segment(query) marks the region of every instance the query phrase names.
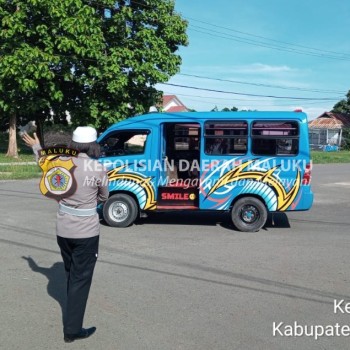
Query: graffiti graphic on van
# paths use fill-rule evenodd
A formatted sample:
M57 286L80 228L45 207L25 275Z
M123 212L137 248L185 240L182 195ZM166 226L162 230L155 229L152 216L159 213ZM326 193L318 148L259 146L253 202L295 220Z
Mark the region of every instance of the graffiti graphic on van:
M254 194L264 199L269 210L278 211L283 211L287 210L297 196L301 183L301 177L300 170L297 168L296 175L292 186L288 191L281 180L276 173L280 166L275 166L265 171L254 169L246 170L260 159L254 159L245 162L224 173L210 189L206 195L206 200L220 189L228 185L234 185L242 180L244 184L237 187L241 188L239 195L246 193Z
M155 191L152 184L152 177L145 177L138 173L123 172L121 171L127 167L125 166L121 166L112 170L107 173L110 184L114 187L110 187L110 191L118 190L119 191L125 191L129 192L134 193L137 198L139 202L140 207L144 210L155 210L156 208Z

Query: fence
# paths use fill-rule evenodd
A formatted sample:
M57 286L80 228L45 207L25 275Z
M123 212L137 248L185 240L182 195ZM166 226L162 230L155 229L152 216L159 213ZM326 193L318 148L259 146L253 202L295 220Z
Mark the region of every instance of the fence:
M341 145L342 139L342 129L319 129L309 128L309 141L311 149L316 150L334 151L339 149Z

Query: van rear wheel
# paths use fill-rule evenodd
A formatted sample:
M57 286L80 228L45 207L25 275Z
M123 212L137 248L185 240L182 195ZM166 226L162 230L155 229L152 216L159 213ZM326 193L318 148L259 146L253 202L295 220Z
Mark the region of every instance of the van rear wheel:
M239 231L248 232L254 232L258 231L265 225L267 218L267 209L262 201L254 197L245 197L238 199L232 208L231 213L231 217L232 221L235 226Z
M131 196L123 193L112 195L103 206L103 216L108 225L115 227L127 227L133 224L137 217L139 212L137 203Z

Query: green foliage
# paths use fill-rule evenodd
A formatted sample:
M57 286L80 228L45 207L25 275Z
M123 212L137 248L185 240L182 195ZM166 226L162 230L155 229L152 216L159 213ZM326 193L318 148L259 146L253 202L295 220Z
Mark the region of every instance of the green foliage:
M221 110L224 112L229 112L234 111L234 112L239 110L237 109L239 108L232 106L234 107L230 108L226 107Z
M342 130L342 149L346 150L350 150L350 128L346 128Z
M154 88L155 84L166 81L179 70L181 59L177 52L179 46L187 45L186 22L174 10L174 0L145 0L131 1L101 0L97 1L85 0L0 0L0 20L1 24L0 39L0 118L7 118L13 112L24 121L28 118L44 121L53 111L55 122L63 122L66 117L66 110L70 113L73 124L89 124L102 129L112 123L132 115L145 112L159 101L161 93Z
M342 100L335 104L332 110L332 112L337 113L341 113L350 115L350 90L349 90L346 96L347 98ZM350 128L346 128L342 130L342 149L346 150L350 150Z
M331 112L338 113L350 114L350 90L349 90L346 96L347 98L340 101L335 104Z

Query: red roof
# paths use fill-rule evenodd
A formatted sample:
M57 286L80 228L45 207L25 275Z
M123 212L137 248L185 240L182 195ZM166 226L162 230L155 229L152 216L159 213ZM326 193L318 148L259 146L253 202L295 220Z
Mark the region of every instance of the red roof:
M181 112L188 111L188 108L180 101L176 95L164 95L163 98L163 103L162 105L163 111L170 112Z
M350 115L348 114L325 112L320 116L308 123L310 128L321 129L337 129L346 128L350 127Z
M170 107L169 110L168 108L166 112L185 112L189 110L184 106L172 106L174 107Z
M170 102L172 101L170 100L176 99L176 96L174 95L163 95L163 106L165 106Z

